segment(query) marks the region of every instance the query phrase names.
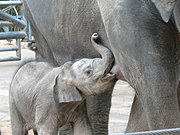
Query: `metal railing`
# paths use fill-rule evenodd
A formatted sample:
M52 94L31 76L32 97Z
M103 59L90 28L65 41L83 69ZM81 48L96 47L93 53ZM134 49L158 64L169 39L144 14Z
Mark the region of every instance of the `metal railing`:
M9 51L16 51L16 55L15 57L11 56L6 58L0 58L0 62L8 61L12 61L21 60L21 43L20 39L21 39L25 38L26 34L25 32L21 31L17 31L9 32L9 26L16 26L20 29L23 30L26 26L26 22L19 18L23 18L18 14L16 7L18 5L22 5L22 4L21 0L18 0L14 1L0 1L0 7L7 7L3 10L4 9L0 10L0 27L2 27L4 28L4 32L0 32L0 40L16 39L16 45L10 46L4 46L0 47L0 52ZM10 14L5 11L8 9L13 9L15 13L15 16Z
M0 6L5 6L18 5L22 5L22 2L19 0L15 1L0 1Z
M113 133L110 135L175 135L179 134L180 135L180 128L174 128L170 129L163 129L159 130L145 131L139 132L125 133Z

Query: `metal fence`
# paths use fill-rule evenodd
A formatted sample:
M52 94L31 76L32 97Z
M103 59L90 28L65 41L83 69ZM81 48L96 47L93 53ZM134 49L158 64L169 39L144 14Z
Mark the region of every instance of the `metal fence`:
M170 129L164 129L160 130L146 131L140 132L126 133L113 133L110 135L180 135L180 128L174 128Z
M22 4L21 0L11 1L11 0L9 1L0 1L0 8L1 6L0 15L0 27L5 31L1 32L0 33L0 40L10 40L15 39L16 41L16 45L8 46L1 46L0 48L0 52L9 51L16 51L16 56L12 56L5 58L0 58L0 62L7 61L13 61L20 60L21 58L21 42L20 40L26 37L26 33L23 31L9 31L9 26L16 26L21 30L23 30L26 26L26 22L27 21L23 20L22 13L20 16L19 14L16 6L21 6ZM14 10L15 15L9 14L7 11L10 10Z

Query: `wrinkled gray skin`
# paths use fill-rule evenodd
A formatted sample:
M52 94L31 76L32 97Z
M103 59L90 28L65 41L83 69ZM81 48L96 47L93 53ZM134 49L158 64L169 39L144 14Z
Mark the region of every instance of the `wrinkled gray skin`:
M96 56L88 38L93 32L99 33L102 38L102 42L110 48L115 56L116 64L120 66L122 72L125 78L136 91L136 97L134 101L128 125L127 132L133 131L150 130L163 128L180 127L180 120L177 93L177 89L179 81L179 61L180 57L178 42L178 29L180 30L180 0L106 0L76 0L72 1L64 0L24 0L27 11L27 16L31 21L39 52L43 58L53 60L58 63L61 63L70 60L87 56L94 57ZM95 134L107 134L107 123L111 97L111 93L104 93L103 95L88 99L87 106L88 114Z
M73 135L79 135L80 132L83 135L92 135L93 133L91 126L88 120L87 115L84 111L83 101L87 96L96 95L105 91L113 88L117 79L115 79L115 74L109 73L110 69L114 60L111 51L106 48L95 43L94 39L97 39L97 34L93 34L92 38L93 46L94 44L96 49L102 56L102 58L98 58L90 59L84 58L73 63L71 62L67 62L63 65L59 67L55 67L46 62L31 62L24 65L18 70L11 84L10 93L9 92L10 100L10 110L12 130L12 135L26 135L29 129L32 129L40 135L57 135L59 128L68 123L73 123Z

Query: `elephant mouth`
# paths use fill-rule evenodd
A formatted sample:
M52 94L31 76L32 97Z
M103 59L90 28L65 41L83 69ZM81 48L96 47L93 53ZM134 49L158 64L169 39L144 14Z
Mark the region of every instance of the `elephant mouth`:
M113 78L113 77L117 79L125 80L122 74L119 66L117 65L112 64L111 66L110 66L105 70L103 78L106 79L107 78L111 78L109 77Z
M116 74L115 74L112 72L110 71L113 69L114 65L114 63L113 63L109 65L106 69L103 75L103 79L111 78L115 78Z

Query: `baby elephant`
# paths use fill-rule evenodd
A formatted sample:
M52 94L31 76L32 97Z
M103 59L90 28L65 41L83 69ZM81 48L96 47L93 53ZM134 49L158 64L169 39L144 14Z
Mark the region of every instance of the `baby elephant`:
M102 58L98 58L90 59L85 58L77 61L73 63L72 62L68 62L63 65L59 67L55 67L50 64L46 62L31 62L24 65L18 70L15 76L12 81L9 94L10 98L10 110L12 129L12 135L27 135L28 130L32 129L38 133L38 135L58 135L58 129L65 124L69 123L73 123L73 133L79 135L79 134L84 135L93 134L90 125L87 120L85 122L83 119L79 120L78 119L82 113L80 113L81 107L80 107L83 101L86 97L91 95L95 95L109 89L112 89L116 81L115 74L109 72L113 66L114 58L110 50L97 43L98 36L96 33L91 36L91 41L95 49L101 54Z

